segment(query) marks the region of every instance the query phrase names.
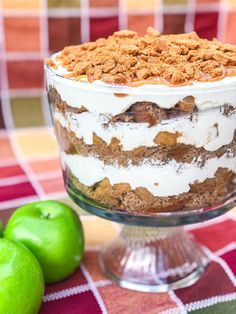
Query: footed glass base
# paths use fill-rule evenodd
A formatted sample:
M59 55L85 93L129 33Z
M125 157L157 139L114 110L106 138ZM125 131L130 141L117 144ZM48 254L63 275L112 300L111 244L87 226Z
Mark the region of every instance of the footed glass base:
M106 247L104 249L101 254L100 259L101 266L104 272L114 281L122 287L134 290L146 292L163 292L192 285L199 279L207 264L207 258L201 248L182 227L168 228L157 228L128 226L124 226L120 233L119 237Z
M187 211L147 213L133 212L127 212L115 209L106 208L89 199L73 186L70 180L65 180L67 191L70 196L76 203L87 211L97 216L120 223L125 225L121 231L119 237L106 247L103 250L100 257L100 263L103 270L112 280L122 287L138 291L149 292L163 292L189 286L196 282L204 271L207 265L208 260L200 246L194 240L181 226L200 222L214 218L225 213L236 206L236 192L234 191L224 199L222 203L210 207Z

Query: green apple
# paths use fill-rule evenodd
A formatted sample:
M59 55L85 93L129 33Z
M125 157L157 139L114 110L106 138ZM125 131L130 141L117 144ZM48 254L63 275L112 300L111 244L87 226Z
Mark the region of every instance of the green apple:
M42 271L37 260L29 250L21 244L10 240L0 239L0 314L17 314L21 313L28 314L35 314L39 311L43 296L44 290L44 281Z
M6 227L4 234L5 238L21 242L35 255L41 265L46 283L54 283L62 280L72 275L79 265L83 255L84 247L84 237L82 225L78 216L71 208L64 204L57 201L41 201L29 204L20 207L16 210L11 217Z

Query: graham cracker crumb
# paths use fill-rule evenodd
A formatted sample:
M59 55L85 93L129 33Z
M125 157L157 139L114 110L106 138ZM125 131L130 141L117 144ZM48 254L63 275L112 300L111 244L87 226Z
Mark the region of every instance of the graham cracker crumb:
M102 139L95 133L93 133L93 144L96 145L100 145L98 146L102 145L104 145L107 143Z
M114 32L113 36L115 37L122 38L132 38L138 34L134 31L128 30L122 30L120 31Z
M160 36L160 32L154 29L153 27L149 26L146 31L147 33L148 34L156 36Z
M53 68L56 68L57 67L55 63L52 59L48 58L45 59L45 64Z
M166 131L160 131L156 136L154 140L155 143L160 145L163 146L175 146L177 143L177 139L180 135L180 133L178 132L173 133Z
M89 198L95 201L100 202L108 208L115 210L117 209L132 212L143 212L147 213L156 212L161 212L189 210L206 207L221 202L227 194L235 188L234 180L236 175L231 171L225 168L218 168L213 178L208 178L202 182L195 182L190 185L190 190L177 196L167 196L163 197L155 196L144 187L138 187L132 190L130 184L126 183L121 183L112 185L107 177L91 186L86 186L81 183L68 172L68 176L71 176L74 185Z
M116 32L107 38L101 38L94 42L85 43L81 45L65 47L55 59L70 72L70 77L77 79L82 76L86 76L90 82L98 80L113 84L129 84L151 80L158 83L174 85L179 85L190 84L194 81L205 81L218 80L228 75L236 75L236 45L224 44L215 39L211 41L199 38L197 34L193 32L187 34L171 35L162 35L157 31L148 26L147 33L143 36L139 36L136 32L128 30L124 30ZM51 60L46 60L47 65L54 67L55 63Z
M121 146L122 147L119 140L117 138L113 137L111 140L111 141L108 147L111 151L114 151L121 150Z
M190 113L194 113L193 112L195 108L195 101L193 96L188 96L186 97L176 105L176 107L181 109L182 111Z
M235 113L236 109L234 106L228 104L224 106L223 109L223 115L227 116L225 117L229 117L231 116Z

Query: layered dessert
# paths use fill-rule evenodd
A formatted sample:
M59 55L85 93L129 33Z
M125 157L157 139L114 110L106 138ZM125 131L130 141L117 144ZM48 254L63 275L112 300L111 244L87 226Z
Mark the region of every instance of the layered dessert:
M110 209L137 212L154 212L191 210L213 205L220 202L235 189L236 165L236 46L222 43L215 39L211 41L199 38L196 33L173 35L161 35L152 28L148 28L146 35L141 37L135 32L127 30L116 32L110 37L76 46L70 46L46 60L49 102L51 106L55 129L60 148L61 159L66 187Z

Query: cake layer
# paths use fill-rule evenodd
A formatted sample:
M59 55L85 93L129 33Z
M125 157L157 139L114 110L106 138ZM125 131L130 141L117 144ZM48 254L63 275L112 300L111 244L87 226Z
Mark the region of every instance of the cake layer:
M61 151L61 160L64 172L66 187L84 195L110 208L131 211L142 211L151 212L196 209L215 204L220 201L235 188L236 152L236 46L221 43L215 39L211 41L199 38L196 33L173 35L161 35L150 27L146 35L140 36L132 31L120 31L106 38L76 46L67 47L46 61L47 85L50 103L56 132Z
M111 184L128 183L134 189L141 187L145 188L155 196L167 196L178 195L190 191L190 186L196 182L200 183L209 178L213 178L219 168L224 168L235 172L236 166L236 161L235 157L225 154L218 158L208 159L202 167L195 163L180 163L172 160L165 164L159 161L150 159L138 166L129 164L126 168L118 165L108 165L96 158L91 156L87 157L79 155L72 155L62 152L61 157L64 167L68 167L74 176L83 184L87 186L95 185L95 183L107 178Z
M94 133L100 138L109 146L113 138L117 139L124 150L127 151L143 146L148 147L155 147L160 143L162 134L170 133L175 137L175 141L182 144L191 145L197 148L203 147L206 151L215 151L224 145L231 143L233 139L236 125L236 109L230 116L226 116L222 108L216 108L203 112L196 112L191 115L187 114L183 116L161 121L159 124L152 126L148 123L118 122L111 122L109 116L88 112L84 112L77 114L73 112L67 111L64 114L57 111L54 112L54 119L60 123L62 127L66 128L68 131L72 131L78 139L82 139L88 145L93 144Z
M71 171L67 168L65 171L66 187L73 190L82 193L89 198L97 202L110 209L119 209L135 213L138 212L167 212L176 211L193 210L210 206L217 204L224 200L225 197L235 189L235 183L232 182L236 177L231 171L222 168L218 169L214 177L203 181L202 183L197 183L191 184L190 190L177 196L158 197L153 195L145 188L137 188L133 191L128 183L123 183L111 185L108 179L104 179L91 186L87 186L81 183L77 178L72 175Z
M82 138L78 138L73 131L69 131L64 127L61 126L60 122L56 121L54 124L57 137L60 143L61 149L68 154L79 154L83 156L93 156L104 161L105 164L118 164L121 166L127 166L128 164L139 165L146 161L149 157L153 160L157 160L165 164L172 160L184 163L190 163L194 162L200 166L204 166L205 162L209 159L214 158L218 158L225 154L236 157L236 130L233 141L230 144L222 146L218 149L214 151L208 151L203 148L197 148L191 145L182 144L176 143L174 134L166 134L162 133L162 137L157 140L162 143L152 147L141 146L132 150L124 151L118 140L114 138L112 139L110 144L108 145L94 133L93 138L93 144L90 145L86 144Z
M192 96L195 100L195 105L198 110L204 110L230 104L235 105L236 93L235 85L236 83L236 76L228 77L216 82L195 83L192 85L176 87L171 87L163 85L156 85L146 84L138 87L134 87L111 85L96 81L92 83L68 79L57 75L50 71L47 71L47 75L48 89L55 88L61 97L62 101L64 101L70 106L76 108L85 107L89 112L107 114L113 116L120 114L128 110L134 103L146 101L155 103L161 108L168 109L173 108L186 97Z

